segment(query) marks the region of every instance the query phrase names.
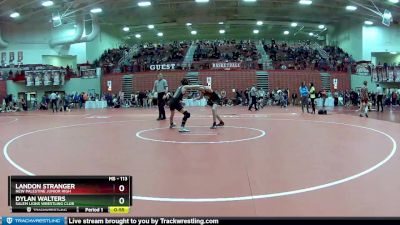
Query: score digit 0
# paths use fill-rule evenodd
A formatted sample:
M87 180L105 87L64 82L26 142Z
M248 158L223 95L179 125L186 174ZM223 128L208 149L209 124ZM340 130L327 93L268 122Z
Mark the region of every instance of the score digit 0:
M122 192L124 192L125 188L124 185L120 185L119 187L119 191Z
M122 206L125 202L125 199L122 197L120 199L119 197L119 202Z

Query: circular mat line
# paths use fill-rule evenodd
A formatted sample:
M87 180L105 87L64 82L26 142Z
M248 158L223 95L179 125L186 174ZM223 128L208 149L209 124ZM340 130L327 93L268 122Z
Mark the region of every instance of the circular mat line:
M356 125L336 122L324 121L303 120L289 119L278 119L264 118L267 120L290 121L329 124L348 126L364 129L381 134L387 138L392 142L392 151L384 159L375 165L363 171L348 177L330 182L328 183L305 188L288 191L257 195L230 197L208 198L185 198L165 197L143 196L133 196L133 200L155 201L164 202L195 202L199 203L210 202L220 202L239 201L261 199L280 197L309 192L331 187L347 182L351 181L375 171L389 161L395 154L397 150L397 144L393 137L386 133L372 128ZM3 154L7 161L17 169L25 174L34 176L35 174L23 168L11 159L8 153L8 147L15 141L20 138L32 134L57 129L80 126L102 124L119 123L133 121L144 121L142 120L129 120L127 121L116 121L92 123L70 125L44 129L30 132L20 135L8 141L3 148Z

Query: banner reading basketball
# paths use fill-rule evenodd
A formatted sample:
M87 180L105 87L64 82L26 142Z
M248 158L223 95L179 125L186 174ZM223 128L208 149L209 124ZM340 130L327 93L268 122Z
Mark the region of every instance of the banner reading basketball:
M235 62L232 62L228 63L212 63L212 68L216 69L220 68L218 69L226 69L235 68L239 68L241 67L241 63Z

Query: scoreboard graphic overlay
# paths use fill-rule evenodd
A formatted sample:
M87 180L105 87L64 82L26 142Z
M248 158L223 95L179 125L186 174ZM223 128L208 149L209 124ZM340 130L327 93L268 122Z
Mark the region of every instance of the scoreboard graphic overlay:
M8 176L8 194L9 192L8 204L12 212L52 213L61 213L68 212L75 213L79 212L90 213L128 213L132 202L132 176Z

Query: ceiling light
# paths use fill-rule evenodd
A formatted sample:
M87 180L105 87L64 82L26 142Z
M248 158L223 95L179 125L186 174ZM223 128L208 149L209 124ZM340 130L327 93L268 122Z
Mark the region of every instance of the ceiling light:
M154 25L148 25L149 30L150 29L154 29Z
M220 22L217 24L222 25L224 24L224 22Z
M394 3L399 3L399 0L389 0L389 2Z
M371 21L365 21L364 24L367 25L373 25L373 22Z
M256 2L258 0L242 0L245 2Z
M51 19L54 21L60 20L62 18L59 16L55 16Z
M54 4L53 1L44 1L43 3L42 1L42 6L48 7L53 5Z
M93 13L101 13L102 11L102 9L100 8L93 8L95 9L91 9L90 12Z
M292 28L293 27L296 27L298 24L295 22L291 23Z
M191 23L186 23L186 26L191 26L193 24Z
M259 32L259 30L253 30L254 35L255 34L258 34Z
M149 1L140 1L142 2L138 2L138 6L141 7L147 7L151 5L151 2Z
M225 32L225 30L221 29L223 30L219 30L220 35L221 34L224 34Z
M291 32L288 31L284 31L284 35L287 35Z
M141 38L141 35L140 34L136 34L135 37L137 38Z
M315 34L311 32L310 31L309 36L313 36Z
M194 30L192 31L191 32L192 35L196 35L197 33L198 32Z
M384 18L389 20L393 17L392 16L391 12L387 11L385 11L385 13L383 15Z
M21 15L17 12L13 12L15 13L11 13L10 16L12 18L16 18L20 16Z
M299 3L303 5L311 5L312 3L312 1L310 0L300 0Z
M357 10L357 7L352 5L348 5L347 7L346 5L346 10L350 11L354 11Z
M156 34L158 35L156 36L162 37L164 35L162 34L164 33L160 32Z
M205 3L210 1L208 0L195 0L195 2L200 3Z
M130 28L126 26L124 28L123 26L123 31L127 32L130 31Z
M389 53L394 55L398 53L396 52L392 52L394 51L391 52Z
M259 25L263 25L263 22L261 21L257 21L257 23L255 24Z
M324 29L325 27L325 25L319 25L318 28L320 29Z

